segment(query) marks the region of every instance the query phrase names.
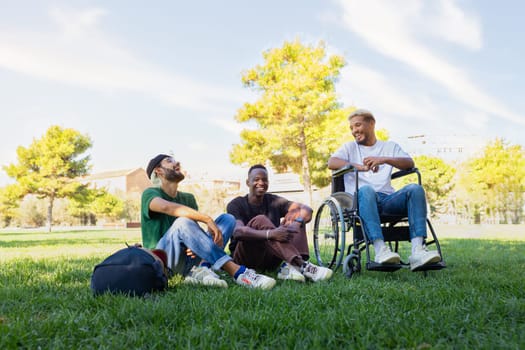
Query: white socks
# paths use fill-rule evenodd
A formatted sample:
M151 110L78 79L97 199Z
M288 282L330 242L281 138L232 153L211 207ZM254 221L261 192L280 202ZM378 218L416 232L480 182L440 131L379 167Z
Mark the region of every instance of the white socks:
M413 254L414 254L416 250L422 250L423 248L423 237L415 237L411 239L412 253ZM374 248L375 252L379 252L385 245L385 244L384 240L380 239L376 239L373 243Z
M422 250L423 248L423 237L419 236L420 237L415 237L411 239L412 250L412 254L414 254L416 250Z
M375 252L378 253L385 245L385 244L384 240L380 239L375 239L377 240L374 240L373 244Z

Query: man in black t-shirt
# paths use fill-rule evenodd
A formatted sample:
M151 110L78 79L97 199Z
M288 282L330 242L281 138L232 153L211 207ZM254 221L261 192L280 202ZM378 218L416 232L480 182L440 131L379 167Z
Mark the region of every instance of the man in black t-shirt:
M305 226L312 218L312 209L304 204L290 201L282 197L267 193L269 183L267 169L262 165L258 164L251 167L248 172L247 185L250 191L247 195L233 199L227 206L227 212L235 217L236 225L229 248L235 262L259 270L274 270L280 267L277 277L284 280L292 280L304 282L306 277L315 282L328 279L332 276L332 271L327 268L317 266L309 262L309 250Z

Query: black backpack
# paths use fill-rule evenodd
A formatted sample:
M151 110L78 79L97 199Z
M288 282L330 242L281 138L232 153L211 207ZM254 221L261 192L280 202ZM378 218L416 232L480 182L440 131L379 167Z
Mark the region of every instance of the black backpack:
M130 246L116 252L95 267L91 279L91 289L95 295L100 295L107 292L115 294L119 293L134 296L140 296L157 291L163 291L167 288L168 280L165 264L165 252L157 250L151 251L138 246Z

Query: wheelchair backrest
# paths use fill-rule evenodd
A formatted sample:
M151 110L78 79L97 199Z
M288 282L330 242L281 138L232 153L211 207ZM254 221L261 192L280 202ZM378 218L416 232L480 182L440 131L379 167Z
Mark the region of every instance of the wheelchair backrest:
M339 192L343 192L345 191L344 176L333 176L332 178L331 189L331 193Z

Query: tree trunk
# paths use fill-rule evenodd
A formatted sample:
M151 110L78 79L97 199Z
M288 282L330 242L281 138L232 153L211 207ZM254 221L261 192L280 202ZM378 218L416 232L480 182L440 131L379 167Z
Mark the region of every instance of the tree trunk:
M309 206L312 207L313 205L313 198L311 180L306 144L306 138L303 129L299 136L299 144L301 151L302 174L303 176L303 186L304 190L308 193L309 202Z
M47 216L48 232L51 232L52 230L52 213L53 211L54 197L50 195L48 208L47 212Z

